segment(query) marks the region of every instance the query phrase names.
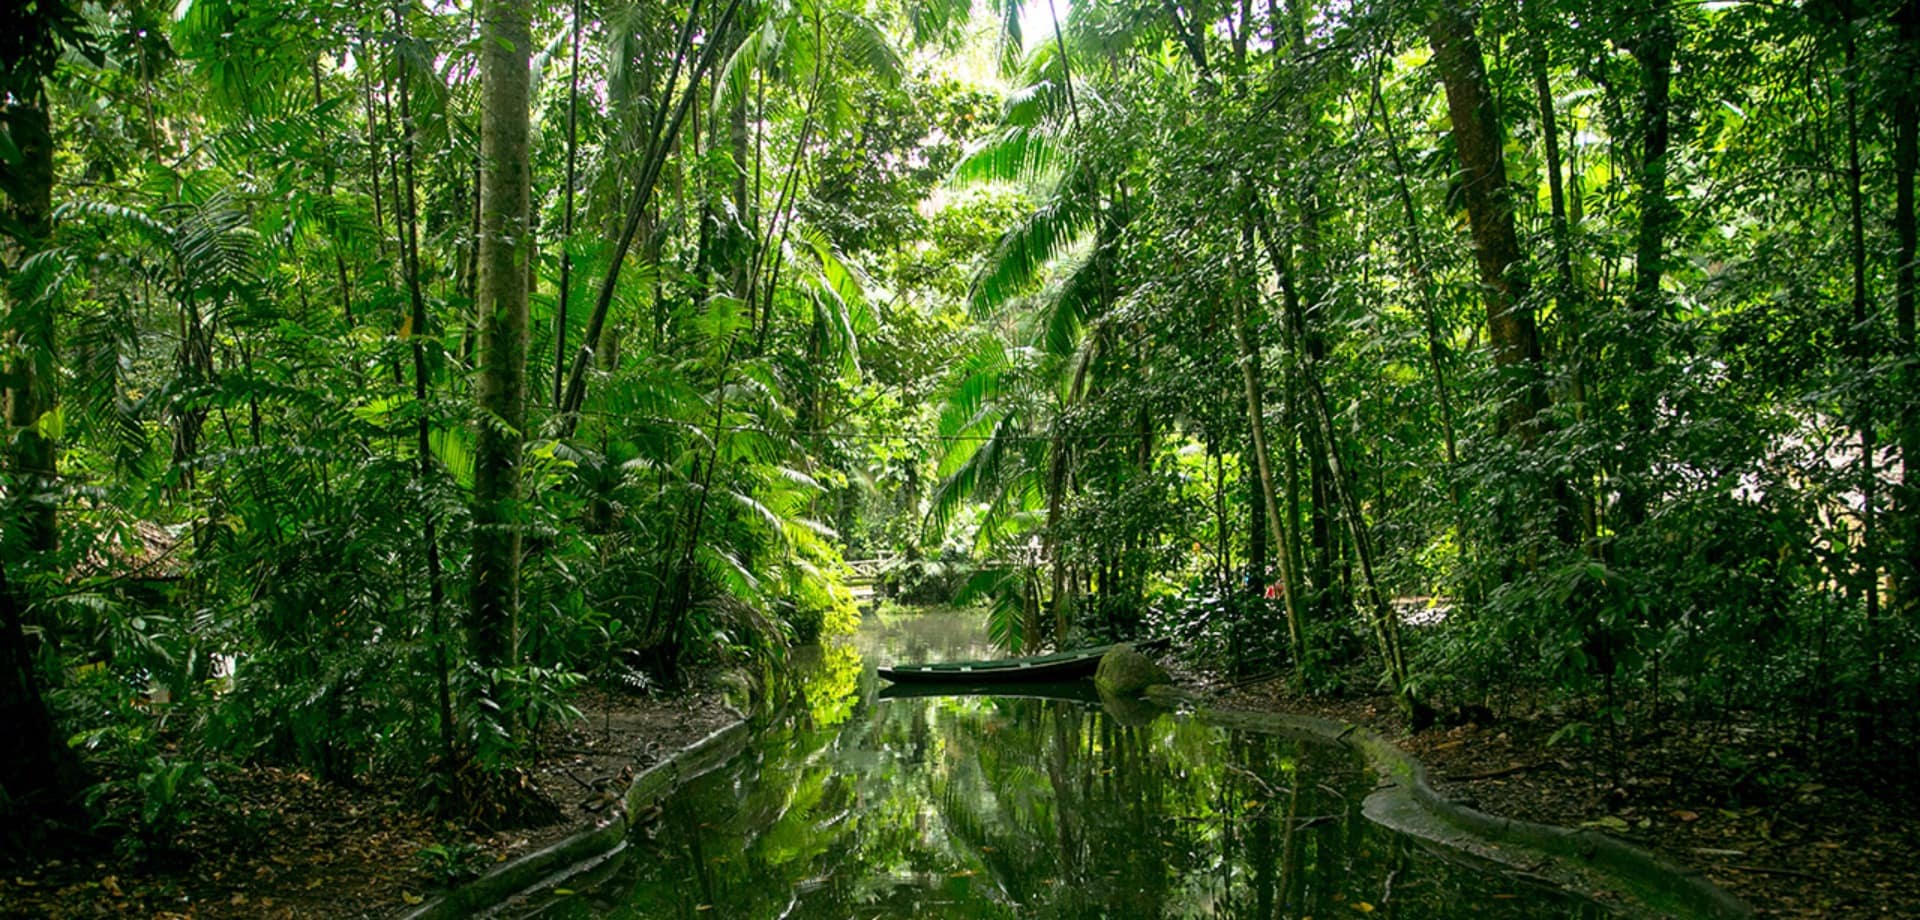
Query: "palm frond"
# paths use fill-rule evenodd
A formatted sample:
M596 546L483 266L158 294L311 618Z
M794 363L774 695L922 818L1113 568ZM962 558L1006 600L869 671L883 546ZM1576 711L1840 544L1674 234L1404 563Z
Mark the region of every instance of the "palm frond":
M742 600L751 601L758 597L760 583L758 578L732 553L709 542L704 542L696 549L696 560L702 570L717 583L725 587L730 594Z
M1036 280L1044 266L1066 253L1090 231L1098 214L1097 188L1090 170L1083 167L1067 174L1048 202L1002 236L992 256L976 278L969 296L969 306L977 317L990 317Z
M1069 162L1068 153L1046 132L1030 124L1007 124L994 134L971 146L954 167L946 180L950 186L957 187L975 184L1006 183L1029 188L1041 186L1053 180L1065 170Z
M763 69L782 46L780 30L775 20L768 19L748 33L728 57L715 77L711 104L713 113L725 113L744 102L755 71Z
M840 10L838 37L841 51L848 61L862 65L869 73L878 78L881 86L889 89L899 86L905 67L885 31L866 17L847 10Z
M1106 251L1097 243L1069 267L1056 292L1043 306L1044 330L1042 342L1047 353L1056 356L1071 355L1078 348L1083 334L1090 324L1107 312L1107 285L1104 280Z

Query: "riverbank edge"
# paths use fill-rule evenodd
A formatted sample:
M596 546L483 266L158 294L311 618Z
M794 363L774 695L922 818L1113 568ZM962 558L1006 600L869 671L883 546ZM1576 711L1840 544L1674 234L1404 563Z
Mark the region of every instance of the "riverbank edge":
M1678 916L1728 920L1755 916L1751 907L1703 877L1662 856L1592 829L1562 827L1493 815L1445 798L1432 787L1424 764L1379 733L1358 724L1293 713L1217 707L1184 690L1164 685L1148 688L1147 697L1160 705L1189 710L1194 717L1222 727L1300 735L1348 747L1360 753L1385 784L1368 797L1364 807L1369 818L1390 828L1469 855L1513 867L1520 872L1587 895L1602 891L1620 898L1628 909L1649 916ZM1540 861L1516 850L1531 851L1564 871L1560 873L1541 873ZM1569 872L1579 881L1569 885Z
M646 806L667 795L686 782L720 766L744 748L749 736L748 722L737 719L635 776L614 807L608 809L597 823L541 849L512 860L399 916L407 920L454 920L488 912L525 893L559 885L598 866L624 846L635 816Z

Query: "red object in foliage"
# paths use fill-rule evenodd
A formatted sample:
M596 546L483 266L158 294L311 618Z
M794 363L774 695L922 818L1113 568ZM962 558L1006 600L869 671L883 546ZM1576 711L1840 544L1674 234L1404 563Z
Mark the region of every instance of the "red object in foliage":
M1285 588L1284 583L1276 582L1267 586L1264 593L1265 598L1270 599L1279 599L1283 597L1285 593Z

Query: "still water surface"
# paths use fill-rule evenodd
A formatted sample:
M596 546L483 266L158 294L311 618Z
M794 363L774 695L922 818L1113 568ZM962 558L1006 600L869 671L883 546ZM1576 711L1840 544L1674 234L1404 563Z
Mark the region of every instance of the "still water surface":
M1229 731L1169 714L1103 707L1089 691L1084 700L970 696L887 698L873 668L880 663L992 657L973 614L931 612L882 620L871 613L855 638L824 647L794 691L789 715L760 730L743 754L673 795L659 821L638 834L617 877L554 905L541 916L649 918L1352 918L1544 918L1604 916L1600 909L1450 863L1360 815L1374 779L1346 749L1274 735Z

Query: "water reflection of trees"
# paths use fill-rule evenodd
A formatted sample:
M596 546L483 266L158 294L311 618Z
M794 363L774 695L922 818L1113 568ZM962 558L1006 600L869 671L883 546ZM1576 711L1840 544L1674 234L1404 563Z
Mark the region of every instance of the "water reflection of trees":
M1274 736L1226 733L1199 723L1169 718L1129 725L1083 703L1033 699L943 698L876 702L829 654L824 679L797 693L795 717L763 732L750 753L676 797L618 898L627 916L748 917L1334 917L1355 915L1512 917L1553 915L1535 901L1527 907L1481 877L1450 871L1364 821L1359 807L1372 782L1345 752Z

